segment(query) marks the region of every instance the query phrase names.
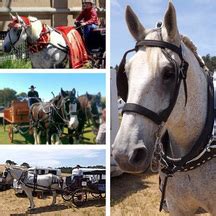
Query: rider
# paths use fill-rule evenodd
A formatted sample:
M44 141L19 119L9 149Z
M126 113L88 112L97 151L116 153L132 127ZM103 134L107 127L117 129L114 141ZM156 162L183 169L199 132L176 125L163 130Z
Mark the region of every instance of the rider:
M37 91L35 91L36 86L35 88L32 84L29 89L31 90L28 92L28 96L29 100L28 99L29 103L29 107L34 103L38 102L40 99L39 100L39 95Z
M102 111L102 124L100 125L96 139L96 143L99 144L106 144L106 110L105 107Z
M97 12L94 6L94 0L83 0L82 5L83 5L83 9L79 15L76 19L75 24L78 23L80 23L83 28L83 34L87 48L89 48L89 40L88 42L89 36L91 31L98 27L98 19Z

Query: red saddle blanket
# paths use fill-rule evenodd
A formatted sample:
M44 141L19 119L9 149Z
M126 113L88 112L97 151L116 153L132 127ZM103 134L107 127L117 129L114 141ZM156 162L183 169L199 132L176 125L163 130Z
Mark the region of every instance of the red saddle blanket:
M79 68L83 66L88 60L88 55L85 46L81 37L77 30L76 31L75 27L69 26L60 26L55 28L58 32L60 32L66 42L67 45L69 49L69 59L70 67L73 68Z

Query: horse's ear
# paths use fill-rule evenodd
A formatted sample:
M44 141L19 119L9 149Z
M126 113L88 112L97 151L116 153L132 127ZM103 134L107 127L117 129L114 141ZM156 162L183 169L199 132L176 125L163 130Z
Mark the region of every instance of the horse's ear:
M178 46L180 43L180 36L177 25L176 11L172 2L173 1L169 1L168 9L167 10L165 14L164 19L162 30L163 37L168 41L175 42Z
M146 32L145 28L143 26L134 12L129 5L128 7L127 5L125 16L127 24L128 27L130 32L132 35L136 40L137 41L139 41L145 38Z
M76 95L76 91L74 87L72 90L72 94L75 95Z
M10 15L10 16L12 20L16 20L16 16L13 16L11 12Z
M65 97L66 96L66 92L61 88L61 96Z
M17 14L16 15L17 19L19 23L24 24L25 24L25 23L21 17Z

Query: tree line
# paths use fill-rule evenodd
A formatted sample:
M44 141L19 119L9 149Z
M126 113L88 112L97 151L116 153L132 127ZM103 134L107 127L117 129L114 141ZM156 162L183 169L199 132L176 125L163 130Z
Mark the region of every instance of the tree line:
M8 104L10 104L12 100L16 100L19 97L27 97L27 94L24 92L18 93L14 90L10 88L3 88L5 89L0 89L0 106L4 106L6 107L10 105Z

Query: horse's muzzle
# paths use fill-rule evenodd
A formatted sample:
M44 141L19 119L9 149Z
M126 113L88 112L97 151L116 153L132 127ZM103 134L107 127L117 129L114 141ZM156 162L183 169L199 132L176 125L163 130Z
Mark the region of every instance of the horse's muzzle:
M114 148L112 152L112 154L115 160L121 169L126 172L137 173L144 172L148 166L147 162L146 164L148 154L147 151L146 147L143 145L142 146L138 144L137 147L135 144L135 148L131 149L128 151L124 151L117 149Z

